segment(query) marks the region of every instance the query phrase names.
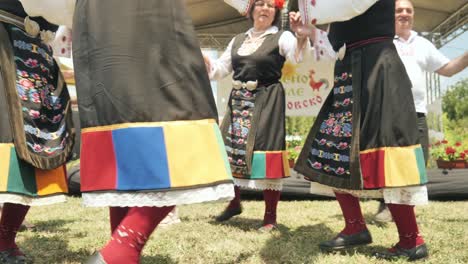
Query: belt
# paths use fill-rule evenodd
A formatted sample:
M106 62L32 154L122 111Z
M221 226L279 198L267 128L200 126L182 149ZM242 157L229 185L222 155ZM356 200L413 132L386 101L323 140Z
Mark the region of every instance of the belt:
M376 38L372 38L355 42L347 44L346 43L341 47L337 53L337 57L339 60L343 60L347 51L350 51L356 48L358 48L369 44L387 41L390 40L392 40L392 38L388 37L374 37Z
M26 32L31 36L36 37L40 34L41 39L45 42L48 43L52 42L55 38L55 33L51 31L47 30L41 30L39 24L28 17L24 18L24 19L20 17L7 12L0 9L0 22L11 24L21 29Z
M237 90L242 89L246 89L250 91L253 91L262 87L267 87L273 84L275 84L279 82L279 80L268 81L264 82L259 82L258 80L254 81L249 81L243 82L239 80L233 80L232 82L233 88Z
M24 21L25 20L18 16L17 16L2 10L0 10L0 22L3 22L14 25L17 27L21 28L22 30L26 30L25 28Z
M255 90L258 86L258 81L251 81L243 82L239 80L233 80L232 83L234 89L238 90L243 88L248 90L251 91Z
M352 50L352 49L361 47L369 44L393 40L393 38L391 37L374 37L376 38L372 38L359 41L351 43L348 44L347 47L348 50Z

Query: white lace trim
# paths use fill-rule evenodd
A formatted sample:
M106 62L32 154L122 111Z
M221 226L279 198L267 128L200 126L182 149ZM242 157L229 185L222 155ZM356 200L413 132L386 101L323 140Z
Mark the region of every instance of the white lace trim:
M393 188L386 188L375 190L352 190L346 189L334 188L314 182L311 182L310 192L314 194L323 195L327 196L334 197L334 190L341 192L348 193L354 196L359 198L363 198L384 199L385 203L397 204L414 205L424 205L428 204L428 195L426 186L416 186Z
M234 184L239 187L252 189L259 190L270 190L281 191L283 187L283 180L281 179L264 179L258 180L242 179L234 178Z
M246 38L239 49L238 50L237 54L243 56L247 56L253 54L263 43L266 38L266 36L263 36L255 38L252 38L248 36Z
M131 207L154 206L158 207L198 203L221 200L226 201L232 200L234 196L234 191L233 184L229 183L210 187L206 187L188 190L157 192L139 192L99 193L82 193L83 205L93 207L106 207L110 206L123 207Z
M50 196L44 197L30 197L23 195L7 193L2 193L4 194L0 194L0 203L9 203L20 204L28 206L40 206L49 205L53 204L66 202L66 195L61 194L59 195Z

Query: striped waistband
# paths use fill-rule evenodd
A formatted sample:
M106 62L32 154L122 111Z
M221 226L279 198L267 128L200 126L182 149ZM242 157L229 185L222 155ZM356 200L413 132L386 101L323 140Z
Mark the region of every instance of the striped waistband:
M0 22L2 22L14 25L22 29L23 30L25 30L24 19L15 15L2 10L0 10Z
M362 47L366 45L376 43L388 41L392 41L394 39L391 37L374 37L376 38L372 38L355 42L351 43L346 45L347 50L351 50L357 48Z

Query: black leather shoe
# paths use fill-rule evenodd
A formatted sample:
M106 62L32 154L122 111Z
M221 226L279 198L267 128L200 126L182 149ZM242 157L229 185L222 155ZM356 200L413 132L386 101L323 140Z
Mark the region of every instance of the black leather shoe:
M17 254L18 250L18 248L12 248L2 251L0 251L0 263L3 264L23 264L27 263L25 255Z
M238 215L242 213L242 208L240 207L236 208L229 209L231 208L226 208L224 212L220 215L216 217L216 221L219 222L227 221L228 220L234 216Z
M393 260L391 259L406 258L410 261L413 261L426 258L429 256L428 251L426 244L422 244L413 248L409 249L404 249L398 246L398 244L392 248L385 252L379 252L374 254L375 257L382 259Z
M321 242L319 245L320 250L329 251L344 249L356 246L364 245L372 243L372 238L370 233L367 229L358 233L350 235L340 234L333 239L328 241Z
M106 264L105 260L104 259L100 253L100 252L96 251L90 258L89 257L85 263L86 264Z

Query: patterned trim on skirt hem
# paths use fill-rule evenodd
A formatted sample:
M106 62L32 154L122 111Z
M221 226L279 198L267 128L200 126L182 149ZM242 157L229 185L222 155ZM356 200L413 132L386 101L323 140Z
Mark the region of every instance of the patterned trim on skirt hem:
M420 205L428 205L428 194L426 185L405 187L391 188L385 188L373 190L353 190L347 189L335 188L314 182L312 182L310 188L310 192L314 194L322 195L331 197L335 197L334 191L346 193L350 194L358 198L380 199L384 199L386 204L391 204Z
M258 190L270 190L281 191L283 187L283 180L281 179L264 179L256 180L242 179L234 178L234 184L239 187L244 188Z
M4 194L0 194L0 203L9 203L20 204L28 206L40 206L49 205L66 202L66 195L61 194L59 195L55 195L44 197L30 197L22 195L17 194L3 193Z
M160 207L207 202L214 201L230 201L234 196L234 191L233 184L222 184L212 187L206 187L188 190L157 192L112 192L84 193L82 194L83 204L90 207L106 207L110 206L115 207L141 207L145 206L154 207Z

